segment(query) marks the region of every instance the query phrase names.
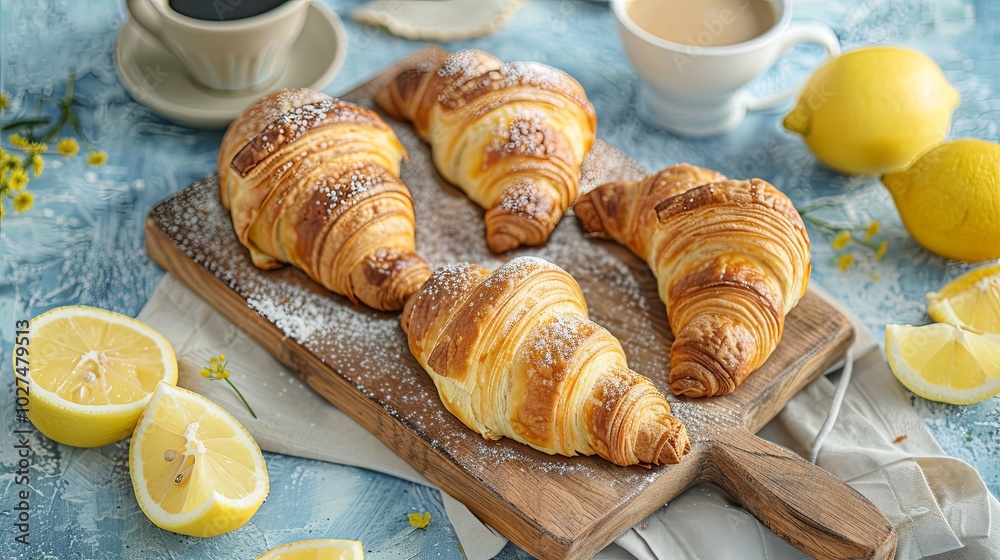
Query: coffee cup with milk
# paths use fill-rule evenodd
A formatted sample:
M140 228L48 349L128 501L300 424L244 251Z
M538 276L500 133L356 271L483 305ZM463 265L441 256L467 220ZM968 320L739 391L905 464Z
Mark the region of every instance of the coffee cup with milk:
M643 81L642 101L645 114L653 123L666 130L686 136L704 137L720 134L737 127L747 112L775 107L798 92L798 84L765 96L755 96L743 89L748 83L771 67L784 52L799 43L815 43L821 46L829 57L840 53L839 41L831 29L819 23L791 23L791 0L611 0L625 52Z
M160 41L182 64L195 82L212 90L235 91L266 86L275 81L283 69L292 46L304 27L310 0L125 0L134 21Z

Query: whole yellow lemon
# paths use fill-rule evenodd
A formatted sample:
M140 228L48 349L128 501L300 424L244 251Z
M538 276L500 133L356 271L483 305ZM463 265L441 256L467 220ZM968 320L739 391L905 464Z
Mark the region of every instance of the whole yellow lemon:
M1000 258L1000 145L977 139L959 139L940 144L922 155L906 170L885 175L881 180L890 192L905 227L917 242L931 252L950 259L974 262Z
M881 46L854 50L833 58L817 69L806 83L795 107L783 120L784 128L802 135L807 146L822 163L837 171L850 174L879 174L904 168L929 147L944 140L950 127L952 113L959 103L959 94L947 81L938 65L924 54L905 48Z

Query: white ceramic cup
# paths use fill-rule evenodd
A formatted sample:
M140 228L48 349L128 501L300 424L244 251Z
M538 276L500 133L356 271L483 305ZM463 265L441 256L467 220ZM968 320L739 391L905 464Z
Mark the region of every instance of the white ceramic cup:
M754 96L742 88L773 65L784 52L800 43L815 43L821 45L828 57L840 54L839 40L828 26L817 23L791 23L791 0L768 0L776 17L776 23L762 34L744 42L726 46L704 46L676 43L658 37L646 31L629 18L627 7L632 0L611 0L624 50L643 81L642 100L646 117L661 128L681 135L698 137L713 136L735 128L744 118L747 110L761 110L775 107L797 93L802 84L797 84L775 93L760 97ZM699 34L718 32L717 25L725 23L705 21L694 24L691 36L699 43Z
M206 87L218 90L241 90L268 85L281 74L292 46L304 26L310 0L290 0L267 12L243 19L211 21L187 17L171 9L168 0L126 0L127 7L135 21L163 43L180 61L194 81Z

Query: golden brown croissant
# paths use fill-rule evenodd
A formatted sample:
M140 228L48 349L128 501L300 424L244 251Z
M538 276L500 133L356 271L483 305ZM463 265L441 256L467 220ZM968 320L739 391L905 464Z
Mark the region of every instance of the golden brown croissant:
M483 51L467 50L449 55L441 51L437 60L416 62L403 70L376 93L375 102L391 116L412 121L417 133L431 144L435 167L445 179L462 189L469 198L488 211L485 216L487 245L497 253L525 245L542 245L577 195L583 157L593 144L596 131L596 115L580 84L563 72L538 63L520 62L505 64Z
M596 454L619 465L676 464L691 447L683 424L671 415L668 402L649 380L629 369L620 343L609 332L587 318L587 308L578 284L563 270L538 258L518 257L492 272L471 264L448 265L436 271L404 308L401 324L407 333L411 352L435 382L445 407L466 425L489 439L508 437L547 453L567 456Z
M789 199L764 180L720 181L691 188L691 182L711 177L715 173L690 166L675 166L632 186L617 184L599 187L580 200L574 209L586 227L622 242L647 261L658 280L658 286L675 339L671 349L671 391L694 397L729 394L771 354L781 337L785 316L804 295L811 269L808 237L801 219ZM665 179L678 193L654 206L655 226L649 219L648 185ZM670 185L660 185L661 192L671 192Z
M400 161L406 152L390 128L373 111L311 91L302 89L277 91L254 103L232 124L223 139L219 157L220 195L224 206L231 211L234 229L241 243L249 249L254 265L267 270L289 262L328 289L380 310L398 310L431 273L425 262L415 253L414 214L410 193L398 177Z

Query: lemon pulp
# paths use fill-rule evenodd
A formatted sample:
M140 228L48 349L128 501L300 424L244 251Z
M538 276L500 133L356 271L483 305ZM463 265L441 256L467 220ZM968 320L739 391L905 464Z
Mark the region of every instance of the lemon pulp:
M213 536L237 529L246 523L262 504L269 490L266 466L260 449L243 426L223 409L205 397L178 387L161 384L156 389L138 423L130 445L130 471L137 500L141 508L157 526L178 533L202 537Z
M927 293L928 313L935 321L958 325L984 332L1000 333L1000 263L976 269L950 282L939 292Z
M53 309L32 319L29 331L29 375L31 386L28 416L39 430L48 437L61 443L83 447L97 447L118 441L130 435L146 402L159 382L176 383L177 365L173 349L165 338L150 327L132 318L105 310L86 306L67 306ZM15 354L15 373L18 364Z
M900 382L917 395L932 400L956 404L969 404L982 401L1000 393L1000 335L967 331L959 327L942 323L921 326L887 325L885 346L887 359L890 367Z
M364 556L361 542L352 540L330 539L316 539L299 541L276 547L259 556L256 560L363 560Z

